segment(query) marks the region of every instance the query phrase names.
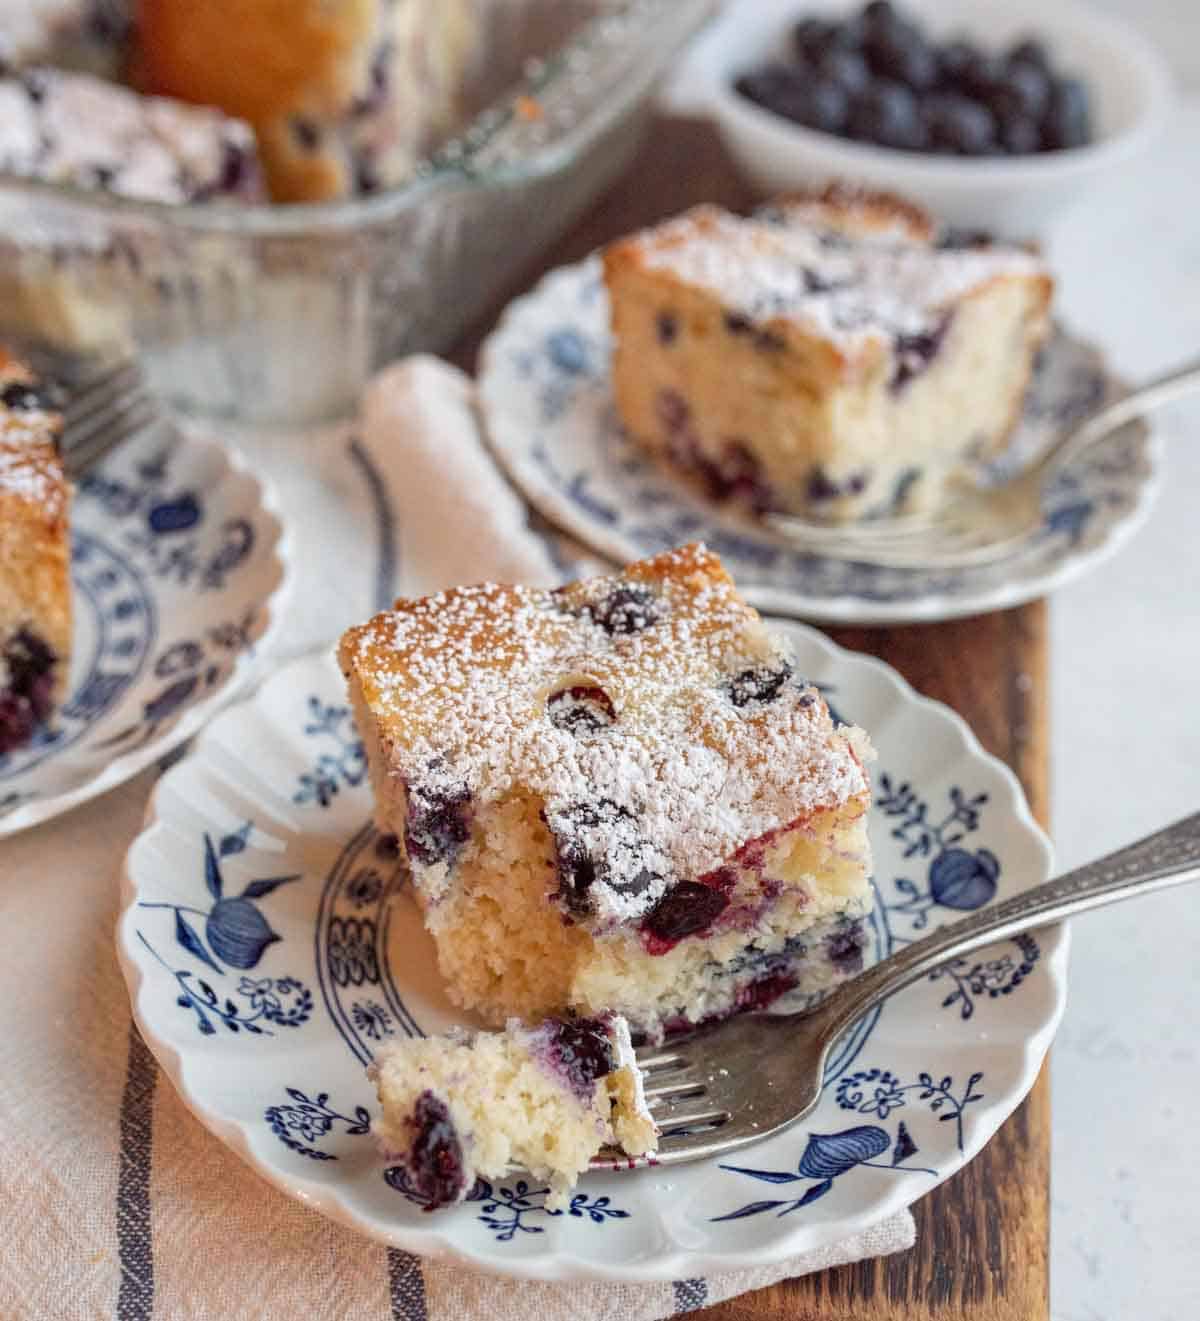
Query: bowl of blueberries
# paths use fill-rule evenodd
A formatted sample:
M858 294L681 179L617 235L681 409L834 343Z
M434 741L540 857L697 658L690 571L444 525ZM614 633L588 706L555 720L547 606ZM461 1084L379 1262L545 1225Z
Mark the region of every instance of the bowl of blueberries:
M974 0L969 6L949 0L824 1L810 8L791 0L736 0L694 43L664 95L669 109L712 117L742 169L766 194L782 192L836 179L910 195L952 225L1020 237L1036 236L1054 215L1085 198L1097 183L1119 179L1119 168L1148 144L1167 118L1172 88L1165 62L1135 29L1091 8L1065 0Z

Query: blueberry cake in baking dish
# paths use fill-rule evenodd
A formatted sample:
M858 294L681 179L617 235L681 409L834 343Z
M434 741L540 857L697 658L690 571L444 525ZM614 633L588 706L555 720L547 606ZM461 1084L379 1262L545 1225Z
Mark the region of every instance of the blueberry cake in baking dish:
M147 90L221 108L250 122L255 129L274 201L311 201L376 190L400 182L459 111L458 96L474 47L476 19L472 0L204 0L140 0L137 13L136 79Z
M212 110L139 94L91 75L37 67L0 80L0 171L85 188L98 188L143 201L179 203L220 199L250 201L264 197L253 134L247 124Z
M550 1018L533 1027L512 1019L499 1033L455 1031L444 1037L391 1042L381 1047L371 1071L381 1102L380 1142L388 1158L402 1169L407 1189L429 1211L463 1200L479 1177L502 1178L512 1165L550 1183L549 1209L564 1207L568 1191L604 1145L618 1146L631 1157L654 1152L658 1135L647 1105L626 1022L615 1015Z
M25 366L0 350L0 758L26 743L51 712L65 685L70 655L71 621L69 526L70 491L57 446L61 420L46 389Z
M628 434L657 455L700 478L714 498L735 498L759 512L774 510L832 519L848 519L934 504L957 468L995 456L1018 421L1037 349L1047 334L1052 281L1040 259L1021 247L960 241L936 231L928 216L895 198L832 187L819 195L781 200L748 219L705 206L609 246L604 259L614 341L611 379L619 412Z
M402 841L450 996L494 1024L573 1010L588 1016L612 1010L649 1037L767 1003L789 989L819 990L859 969L869 895L867 739L859 730L836 726L822 698L738 594L715 554L694 545L632 565L624 573L548 590L486 584L404 601L343 636L339 656L369 760L379 823Z

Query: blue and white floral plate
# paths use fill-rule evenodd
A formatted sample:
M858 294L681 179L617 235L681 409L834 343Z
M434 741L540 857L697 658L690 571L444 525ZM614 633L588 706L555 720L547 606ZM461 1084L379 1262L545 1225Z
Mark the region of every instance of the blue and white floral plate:
M294 661L250 701L219 717L157 787L146 829L128 853L118 945L139 1025L149 1046L198 1118L277 1187L341 1222L413 1253L451 1255L489 1271L542 1279L673 1280L772 1262L857 1231L920 1198L977 1153L1031 1087L1065 1005L1067 940L1061 928L1003 943L906 990L861 1024L835 1052L822 1103L809 1121L723 1161L586 1176L565 1214L546 1211L544 1186L515 1178L477 1185L467 1203L433 1215L420 1211L376 1149L377 1103L364 1072L379 1042L470 1021L447 998L402 867L374 833L362 751L333 658ZM888 666L841 650L802 625L786 625L802 670L822 685L836 711L870 730L878 749L872 825L878 906L870 928L873 957L1049 875L1052 854L1009 770L983 752L965 724L947 708L918 697Z
M609 382L608 301L596 257L549 274L532 292L511 304L480 353L479 390L488 442L512 481L541 514L594 551L621 564L699 539L720 553L747 598L764 611L829 622L864 624L945 619L1013 606L1043 595L1095 566L1119 547L1149 513L1158 463L1157 448L1146 426L1134 424L1113 435L1066 474L1047 501L1045 526L1028 551L998 565L953 571L896 570L856 564L799 551L750 514L711 502L695 485L661 466L625 437L617 417ZM998 468L1023 466L1062 428L1121 388L1098 350L1059 329L1046 347L1029 396L1025 416Z
M78 483L74 505L71 549L74 602L74 652L68 697L48 727L30 745L0 759L0 837L32 826L117 786L192 735L247 678L252 658L278 620L287 574L281 527L272 498L241 460L215 440L203 438L165 422L139 432Z

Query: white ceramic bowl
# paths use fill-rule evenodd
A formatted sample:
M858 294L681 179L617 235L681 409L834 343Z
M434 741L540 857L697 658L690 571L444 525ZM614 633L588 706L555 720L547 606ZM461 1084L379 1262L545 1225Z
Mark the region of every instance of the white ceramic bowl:
M1085 80L1091 92L1096 140L1088 147L1025 157L970 159L901 152L854 142L802 127L758 106L733 91L734 78L787 51L791 28L801 16L847 15L860 9L862 0L736 0L692 45L662 96L671 112L711 117L740 167L765 194L810 186L835 178L898 192L926 206L949 223L1018 236L1038 235L1053 215L1082 200L1098 182L1114 179L1124 164L1144 149L1165 121L1172 98L1171 76L1161 56L1131 27L1089 7L1066 0L976 0L968 6L953 0L899 0L899 8L921 20L937 40L962 34L988 51L1000 51L1022 36L1034 35L1046 43L1057 66Z

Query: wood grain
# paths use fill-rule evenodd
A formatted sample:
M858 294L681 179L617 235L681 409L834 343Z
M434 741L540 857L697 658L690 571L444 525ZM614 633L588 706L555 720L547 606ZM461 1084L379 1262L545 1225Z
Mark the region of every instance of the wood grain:
M1045 1073L1032 1094L971 1164L916 1205L917 1244L911 1252L802 1277L694 1314L705 1321L958 1321L1046 1321L1048 1308L1049 1094ZM897 668L920 692L947 703L965 717L987 750L1004 759L1019 776L1038 820L1047 823L1046 611L1042 604L948 623L883 629L837 629L830 634L842 645L879 656ZM742 209L753 201L714 135L705 125L681 121L656 122L628 175L571 230L534 270L520 271L496 309L545 270L580 257L616 236L703 200ZM478 343L493 318L489 316L453 357L464 366L472 367Z

